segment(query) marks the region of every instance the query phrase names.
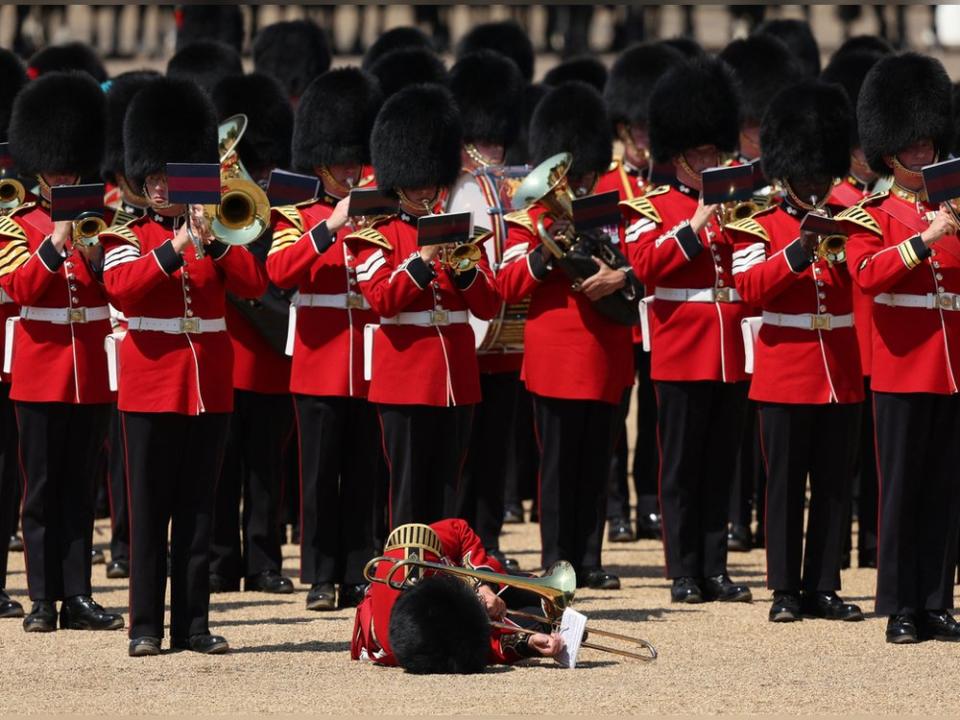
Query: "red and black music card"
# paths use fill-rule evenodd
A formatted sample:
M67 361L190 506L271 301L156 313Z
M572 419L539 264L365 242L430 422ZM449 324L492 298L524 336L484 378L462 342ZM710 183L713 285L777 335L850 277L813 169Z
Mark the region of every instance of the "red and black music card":
M216 163L167 163L168 201L173 204L219 204L221 197L220 165Z
M811 233L819 236L840 235L846 235L841 224L836 220L820 213L808 212L804 217L801 223L800 227L802 231Z
M418 246L423 246L447 244L458 244L468 242L471 238L473 226L472 212L436 214L424 216L418 219Z
M50 192L50 199L51 221L71 221L88 212L103 213L105 185L101 183L92 184L52 186Z
M743 201L751 198L754 190L754 169L752 164L745 164L707 169L702 172L702 193L703 203L707 205Z
M350 191L348 210L348 217L372 217L384 215L391 215L397 212L399 208L399 202L398 198L387 195L377 188L355 188Z
M923 179L929 201L933 204L937 204L958 198L960 198L960 158L928 165L922 168Z
M619 191L613 190L607 192L576 198L572 202L573 217L575 230L580 232L609 227L616 227L620 221L619 201L620 201Z
M315 199L319 193L320 181L316 176L275 169L271 172L266 190L271 207L296 204Z

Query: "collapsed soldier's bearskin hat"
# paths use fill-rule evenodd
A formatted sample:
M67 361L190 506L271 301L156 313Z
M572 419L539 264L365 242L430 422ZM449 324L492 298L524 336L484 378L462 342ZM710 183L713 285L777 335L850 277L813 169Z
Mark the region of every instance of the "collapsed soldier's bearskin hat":
M78 71L85 72L95 79L100 84L109 78L107 72L100 59L92 48L83 42L72 42L66 44L49 46L35 53L28 62L27 73L31 80L50 72L57 72Z
M46 172L75 173L84 176L98 175L104 147L105 103L104 95L98 83L85 72L49 72L26 85L17 96L14 102L9 127L10 148L14 163L21 175L31 176Z
M534 111L529 131L530 163L536 165L558 153L565 152L572 153L573 159L569 174L575 178L591 172L604 172L610 165L612 158L612 146L609 133L609 124L601 95L597 90L583 82L569 82L549 90Z
M446 84L448 80L447 70L442 60L434 52L421 48L404 48L387 53L369 67L369 72L377 78L384 97L388 98L406 87L425 83Z
M567 82L578 81L587 83L602 93L607 82L608 72L606 66L595 58L588 56L581 56L566 60L554 67L546 73L543 79L543 83L549 86L557 86Z
M529 164L530 160L529 135L530 126L534 112L541 99L546 95L550 88L540 83L534 83L527 86L522 96L519 131L516 139L507 149L505 159L505 165L520 165Z
M346 67L328 71L310 83L300 100L295 117L292 148L294 169L300 172L313 174L315 167L337 164L368 163L370 159L370 134L378 112L382 104L382 97L377 80L370 74L357 68Z
M378 187L388 192L406 188L448 187L457 180L461 166L462 126L453 96L447 88L434 84L420 84L403 89L385 102L376 119L371 136L371 156Z
M761 161L764 176L778 180L836 178L846 175L850 165L852 110L845 92L839 86L818 80L805 80L784 89L774 97L763 119L760 132L760 143L763 150Z
M891 44L881 37L874 35L858 35L851 37L844 41L831 57L831 61L844 54L855 52L871 52L881 55L892 54L894 50Z
M258 33L253 45L254 71L271 76L281 83L288 97L300 98L311 81L328 70L331 64L331 51L326 34L317 24L306 19L271 24Z
M732 72L721 60L703 57L672 68L657 82L650 97L649 110L649 135L651 153L655 161L665 163L687 150L704 145L714 145L722 152L732 152L736 148L739 136L738 96Z
M882 56L878 53L866 51L851 52L835 54L820 76L823 81L836 84L843 88L854 110L854 120L851 130L851 142L855 148L860 145L857 127L856 107L860 91L867 73Z
M662 43L641 43L633 46L624 51L615 61L610 71L604 91L604 95L608 116L614 131L617 123L646 126L648 122L648 101L653 88L659 78L669 69L686 61L685 57L679 50Z
M124 157L123 126L125 115L134 96L149 83L160 78L160 74L154 71L143 70L126 72L112 79L106 98L105 150L101 167L101 176L105 181L117 184L119 175L125 174Z
M226 44L239 52L242 47L244 34L243 19L239 4L205 5L186 3L178 7L175 15L177 27L176 51L198 41L218 41Z
M133 188L140 189L148 175L165 171L167 162L192 163L218 163L218 134L216 112L212 101L197 85L187 80L171 78L162 78L150 83L134 96L124 120L123 132L124 138L125 173Z
M450 72L450 88L460 112L465 142L488 142L506 147L513 143L519 131L522 107L521 101L525 84L520 72L511 60L490 50L484 50L466 55L459 59Z
M399 666L413 674L469 674L484 672L490 647L490 623L485 611L474 591L459 579L446 575L439 574L427 577L399 595L392 609L388 630L389 644Z
M909 52L882 57L868 72L859 95L857 109L861 145L871 168L882 176L890 175L892 171L884 161L884 156L893 156L915 141L927 138L932 139L943 160L952 146L954 135L950 80L942 64L937 59Z
M5 49L0 49L0 142L5 142L7 138L7 130L14 101L17 95L27 82L27 76L23 64L15 54Z
M818 44L809 25L806 21L797 19L774 19L761 23L751 34L765 34L775 36L785 43L793 56L798 58L808 77L814 78L819 75L821 68L820 52Z
M532 80L534 72L534 48L525 30L515 21L509 20L479 24L465 34L458 44L457 53L458 58L481 49L488 49L508 57L516 63L524 79L528 82Z
M238 52L230 46L217 41L203 40L182 47L169 60L166 71L167 77L192 81L208 94L212 93L214 87L225 77L243 75L243 68L241 58Z
M410 48L419 48L433 52L435 49L432 41L421 29L410 26L401 26L389 30L381 34L365 52L362 62L362 69L367 70L384 55L395 50Z
M761 34L733 41L720 53L720 57L733 71L737 79L741 103L740 108L741 121L759 124L774 96L784 87L800 81L805 75L804 69L783 41L772 35Z

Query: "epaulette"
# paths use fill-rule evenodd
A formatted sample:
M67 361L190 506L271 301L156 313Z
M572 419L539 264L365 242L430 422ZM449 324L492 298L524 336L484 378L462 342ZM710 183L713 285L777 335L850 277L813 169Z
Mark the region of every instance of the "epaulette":
M665 194L670 191L670 186L662 185L653 188L648 192L641 196L621 201L619 207L626 207L654 222L658 224L662 223L662 218L654 205L650 202L649 198Z
M378 230L374 227L367 227L360 230L353 232L346 236L345 241L355 240L359 240L380 246L388 250L393 250L392 246L385 236Z
M480 226L474 226L472 234L468 242L471 244L481 244L494 234L492 231Z
M366 176L365 176L358 181L357 187L364 187L373 184L375 180L375 175L372 173Z
M141 218L136 218L121 226L112 226L103 234L108 234L113 235L132 245L138 249L140 248L140 242L138 237L129 226L132 223L140 219Z
M864 198L858 205L863 205L881 200L885 198L890 194L888 190L883 190L871 194Z
M757 237L764 241L769 243L770 239L766 229L758 222L753 218L766 210L762 210L752 216L738 220L725 226L728 229L743 232Z
M27 210L34 208L36 206L36 202L32 201L28 201L21 204L15 208L10 211L6 216L11 217L22 213Z
M9 216L0 216L0 235L8 239L27 242L27 236L25 230Z
M302 217L296 208L300 205L284 205L272 207L271 210L276 212L296 228L301 235L304 231L304 225ZM314 202L313 199L307 202Z
M614 159L608 167L606 171L607 173L616 171L622 162L618 159Z
M25 231L8 216L0 216L0 236L8 241L0 251L0 278L14 271L27 261L30 256Z
M121 208L115 210L110 227L110 228L121 227L128 224L140 216L126 211Z
M511 223L522 227L532 233L535 232L534 224L527 211L525 210L517 210L504 215L504 222Z
M849 222L864 228L878 235L882 235L882 230L877 222L862 206L875 196L869 196L859 204L850 207L835 216L835 220ZM886 196L886 192L877 194Z

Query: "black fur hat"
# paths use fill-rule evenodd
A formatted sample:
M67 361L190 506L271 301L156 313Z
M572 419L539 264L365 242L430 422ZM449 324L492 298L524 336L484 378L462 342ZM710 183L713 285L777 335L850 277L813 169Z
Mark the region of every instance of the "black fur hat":
M678 49L662 43L640 43L632 46L621 53L612 66L604 91L604 95L608 116L614 131L617 123L632 124L646 126L648 122L648 101L653 88L659 78L669 69L686 61L685 57Z
M871 52L881 55L892 54L894 50L891 44L880 36L872 35L859 35L851 37L844 41L831 57L831 62L838 57L844 54L852 52Z
M5 142L7 138L7 130L14 101L17 95L27 82L27 75L23 64L15 54L5 49L0 49L0 142Z
M509 59L490 50L482 50L461 57L450 70L450 87L460 112L465 142L483 141L508 147L515 139L519 131L522 107L521 101L525 86L523 79L515 64Z
M168 61L166 73L169 78L190 80L197 84L208 94L212 93L214 87L225 77L243 75L243 67L240 55L234 48L221 42L209 40L201 40L182 47Z
M536 108L542 98L546 95L550 88L541 83L528 84L521 98L521 115L518 135L516 139L507 149L505 159L505 165L519 165L530 164L529 132L531 121Z
M294 115L286 93L279 83L272 77L258 72L242 76L224 78L213 90L213 100L216 107L219 121L239 113L247 115L248 123L237 150L239 157L249 172L257 179L265 170L290 168Z
M125 162L125 175L134 189L141 188L147 176L153 173L165 171L167 162L200 163L218 163L218 136L216 110L210 98L194 83L187 80L172 78L160 78L150 83L133 97L125 117L123 129Z
M315 167L335 164L368 163L370 159L370 133L383 100L376 78L358 68L349 67L330 70L314 80L304 92L296 111L292 148L294 168L300 172L313 174Z
M421 48L408 48L391 51L383 56L369 67L369 72L377 78L385 100L399 91L409 86L426 83L447 84L448 76L446 68L442 60L434 52Z
M456 104L449 90L436 84L421 84L405 88L386 100L375 121L370 140L372 162L379 187L388 192L405 188L448 187L456 181L461 167L462 128Z
M580 56L566 60L555 66L544 75L543 83L549 86L557 86L569 81L579 81L587 83L602 93L607 82L608 72L606 66L594 57L588 56Z
M98 83L87 73L74 71L70 72L50 72L24 86L14 101L8 132L11 154L15 165L22 176L33 176L43 172L77 173L82 176L98 175L104 148L104 129L106 117L104 95Z
M845 176L849 169L851 145L850 141L853 113L845 91L837 85L817 80L804 80L781 90L772 100L761 125L762 168L765 176L774 180L834 178Z
M434 52L435 48L431 39L421 29L411 26L403 26L393 28L381 34L365 52L362 62L362 69L369 70L372 65L384 55L395 50L411 48L418 48Z
M239 4L200 5L189 3L185 3L177 9L177 26L176 51L199 41L218 41L226 44L239 52L242 48L244 33L243 18Z
M809 25L806 21L797 19L775 19L762 22L751 34L767 34L775 36L785 43L792 55L799 59L808 77L814 78L819 75L821 67L820 53L818 44Z
M314 22L307 19L276 23L263 28L257 35L253 45L254 71L271 76L281 83L288 98L299 98L311 81L328 70L331 64L331 52L326 33Z
M124 173L125 167L123 133L123 125L126 112L135 94L148 84L162 77L158 72L150 70L128 71L113 78L106 96L105 150L101 167L101 177L106 181L116 184L118 180L117 176Z
M739 101L732 71L719 59L704 57L670 69L656 84L650 98L649 136L652 156L656 162L667 162L686 150L710 143L723 152L733 152L737 145L739 136Z
M30 78L34 79L49 72L58 72L79 71L86 72L100 84L109 78L105 67L93 49L89 46L81 42L71 42L60 45L51 45L36 52L30 59L28 63L27 73Z
M660 41L661 44L671 47L679 51L688 59L695 59L707 55L705 51L697 41L689 37L680 36Z
M549 90L534 111L529 131L530 161L534 166L558 153L569 152L574 156L569 176L578 177L590 172L605 172L612 161L612 145L609 132L609 124L601 95L596 89L586 83L573 81Z
M388 630L388 641L399 666L413 674L468 674L484 672L490 649L490 626L486 612L473 591L463 582L447 575L432 575L400 594L392 608Z
M481 49L488 49L508 57L516 63L524 79L529 83L533 79L535 58L533 45L526 32L517 22L510 20L485 23L476 26L463 36L457 47L457 58Z
M851 130L851 141L855 147L860 145L857 129L856 105L863 82L868 72L883 55L868 51L849 52L835 54L820 76L822 81L837 84L843 88L854 110L854 120Z
M720 57L733 71L737 79L741 98L740 113L742 122L760 123L773 97L784 87L798 82L805 77L805 70L783 41L772 35L761 34L733 41L720 53Z
M864 80L858 100L857 113L861 143L870 167L876 172L885 176L892 172L883 160L884 156L894 155L915 141L926 138L932 139L943 160L952 146L954 135L950 80L942 64L936 59L915 53L909 52L884 57L875 63Z

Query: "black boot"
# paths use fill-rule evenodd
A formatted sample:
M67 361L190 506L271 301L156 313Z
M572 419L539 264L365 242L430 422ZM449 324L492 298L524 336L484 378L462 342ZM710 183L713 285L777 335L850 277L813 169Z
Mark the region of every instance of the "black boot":
M0 589L0 618L20 618L24 616L24 610L22 604L10 598L5 590Z
M80 595L67 599L61 604L60 615L60 628L65 629L88 630L117 630L123 628L124 622L122 615L108 612L89 596Z
M55 602L43 600L34 601L30 614L25 617L23 624L23 628L25 632L54 632L57 628L57 614Z

